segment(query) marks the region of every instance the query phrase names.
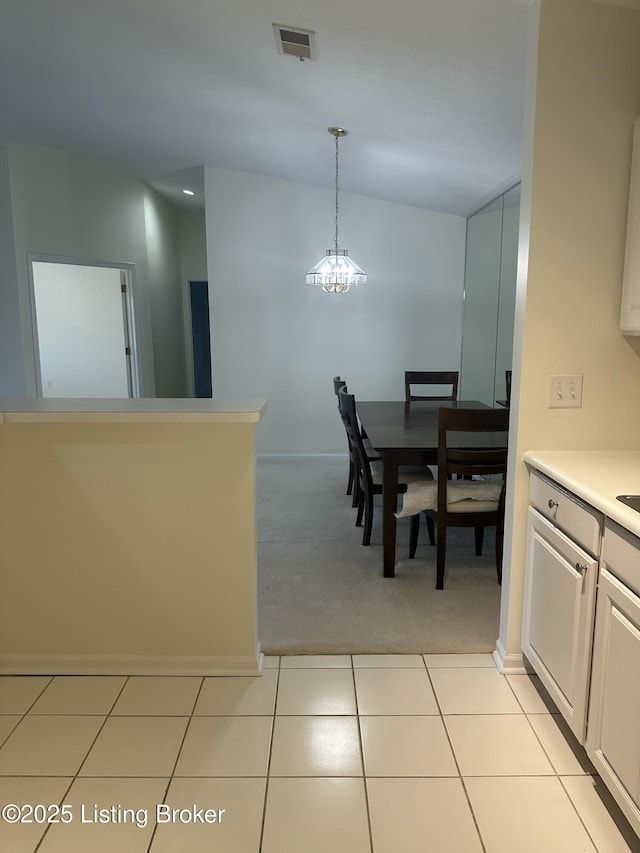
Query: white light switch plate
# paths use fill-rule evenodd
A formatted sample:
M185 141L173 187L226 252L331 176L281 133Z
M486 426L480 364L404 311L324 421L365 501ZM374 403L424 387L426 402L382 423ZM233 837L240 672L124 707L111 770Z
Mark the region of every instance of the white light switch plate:
M574 375L552 375L550 378L549 408L565 408L570 407L577 408L582 406L582 397L583 375L578 374Z

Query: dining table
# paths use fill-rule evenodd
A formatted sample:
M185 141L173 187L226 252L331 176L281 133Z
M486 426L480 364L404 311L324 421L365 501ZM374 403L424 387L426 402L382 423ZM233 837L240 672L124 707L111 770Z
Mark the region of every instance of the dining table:
M383 463L382 501L383 505L383 577L395 577L396 522L398 479L399 466L408 465L437 465L438 439L438 413L440 408L492 408L477 400L447 401L357 401L357 413L362 427L372 445L379 454Z

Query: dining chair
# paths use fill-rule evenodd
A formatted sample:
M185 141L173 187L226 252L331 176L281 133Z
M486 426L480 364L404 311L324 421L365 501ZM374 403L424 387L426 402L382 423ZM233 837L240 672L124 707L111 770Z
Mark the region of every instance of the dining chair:
M338 396L340 401L339 408L352 449L355 467L355 482L357 486L359 499L356 526L360 526L364 520L363 538L362 544L366 546L370 545L374 505L374 495L382 495L383 479L382 463L379 459L371 460L367 453L357 417L355 396L348 393L346 386L339 389ZM425 466L408 466L399 468L398 485L398 494L405 492L408 484L433 480L433 473ZM435 543L435 530L432 520L428 518L427 523L431 544Z
M456 400L458 395L459 371L405 371L405 401L408 402L416 400ZM413 385L433 386L448 385L452 387L449 393L438 395L417 395L410 392Z
M485 527L496 526L496 567L499 584L502 578L505 494L505 478L507 467L507 434L509 423L509 409L457 409L441 408L439 412L438 433L438 475L433 487L422 489L422 495L413 497L413 506L417 511L411 515L410 542L410 559L415 556L418 538L420 512L424 511L429 519L434 520L437 526L436 565L436 590L444 589L447 528L452 527L474 527L476 554L481 556ZM495 444L490 441L479 443L479 434L504 433L504 440ZM467 439L461 439L462 432L468 434ZM490 474L498 477L487 480ZM455 476L461 479L450 479Z
M506 398L506 404L508 409L510 407L511 393L511 389L512 371L513 370L509 369L505 371Z
M349 458L348 480L346 494L348 495L352 495L354 482L354 465L350 443L348 440ZM340 415L340 407L339 390L344 387L346 388L346 381L342 380L340 376L335 376L333 379L334 392L338 401L338 411Z
M349 469L346 495L352 495L352 506L357 508L359 499L359 487L357 478L355 476L355 452L352 447L347 434L349 457ZM365 450L370 461L375 461L381 459L368 439L358 420L358 426L362 437ZM347 390L346 381L337 376L333 378L334 391L338 400L338 411L340 415L340 402L339 389Z

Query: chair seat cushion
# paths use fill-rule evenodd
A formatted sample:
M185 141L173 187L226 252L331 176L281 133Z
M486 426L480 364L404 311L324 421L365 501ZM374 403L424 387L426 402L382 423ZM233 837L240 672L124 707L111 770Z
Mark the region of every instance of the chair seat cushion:
M447 513L458 513L497 512L499 505L499 501L485 501L474 499L466 499L447 504Z
M423 483L433 483L433 472L426 466L400 466L398 473L398 481L399 485L407 486L412 483L417 485ZM383 463L380 461L372 461L370 466L373 483L376 485L382 485L383 481Z
M492 512L497 510L500 496L503 486L503 482L489 482L482 480L454 480L447 483L447 512L457 513L472 512ZM438 500L438 481L420 483L412 482L408 483L406 492L403 496L403 503L401 511L395 515L399 518L417 514L426 510L436 511Z

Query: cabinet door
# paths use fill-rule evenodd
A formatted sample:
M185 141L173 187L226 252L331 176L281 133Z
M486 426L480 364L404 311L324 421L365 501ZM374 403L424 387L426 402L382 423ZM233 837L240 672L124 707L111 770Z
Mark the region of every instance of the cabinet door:
M599 583L587 741L587 751L596 768L636 831L640 832L640 599L604 568Z
M526 559L522 647L527 658L580 742L584 742L593 618L593 606L597 573L597 561L581 549L535 510L530 507L529 514Z

